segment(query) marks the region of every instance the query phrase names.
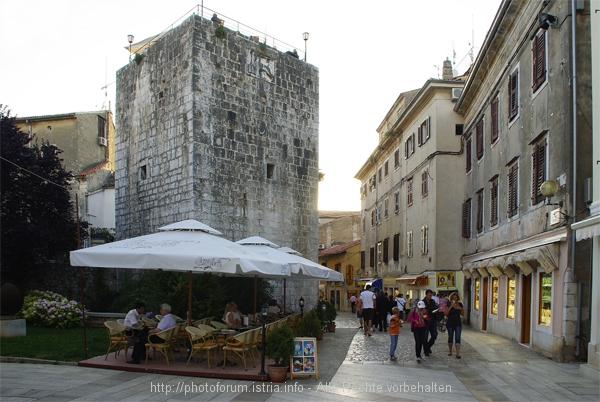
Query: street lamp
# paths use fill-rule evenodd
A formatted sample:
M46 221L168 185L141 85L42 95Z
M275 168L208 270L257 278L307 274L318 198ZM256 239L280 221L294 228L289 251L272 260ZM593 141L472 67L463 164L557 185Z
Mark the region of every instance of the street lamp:
M303 318L303 312L304 304L304 300L302 296L299 300L299 305L301 309L301 318Z
M262 324L262 336L261 359L261 369L258 374L263 376L266 375L265 370L265 353L266 331L266 319L268 315L269 309L268 304L264 303L261 308Z
M129 57L129 61L131 61L131 47L134 40L134 36L130 34L126 37L128 38L130 54Z
M304 32L302 35L305 42L305 55L304 60L306 63L307 57L306 59L307 47L307 41L309 37L309 33L308 32Z

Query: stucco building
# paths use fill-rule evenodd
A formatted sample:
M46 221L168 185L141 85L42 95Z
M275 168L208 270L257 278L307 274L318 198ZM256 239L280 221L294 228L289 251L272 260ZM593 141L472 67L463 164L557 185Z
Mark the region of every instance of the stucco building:
M89 222L92 227L114 229L115 225L114 214L114 186L112 186L115 162L115 128L112 112L108 110L87 112L80 112L52 115L21 117L15 119L16 125L24 132L34 135L38 141L47 141L63 151L60 155L64 168L75 176L76 180L71 189L73 202L77 193L79 197L79 214L81 219Z
M459 79L454 80L449 61L445 61L444 80L428 80L421 89L401 93L378 128L379 145L355 176L361 183L362 223L362 274L366 279L382 278L384 290L402 293L413 299L423 298L427 287L442 292L461 289L460 261L462 242L457 228L461 220L455 211L460 208L464 177L458 173L464 151L464 145L461 140L463 118L453 111L456 100L464 83Z
M361 240L357 239L349 242L343 243L327 249L319 251L319 257L318 262L322 265L341 273L344 277L344 282L323 282L320 294L329 301L334 304L338 311L351 311L351 305L349 301L350 295L358 296L361 292L357 282L360 264L360 248Z
M503 0L455 108L464 119L463 178L466 182L466 190L462 195L462 235L465 239L462 269L468 280L466 289L470 323L475 328L509 337L559 362L583 358L581 339L589 339L590 241L575 242L568 224L574 219L579 220L588 215L586 181L591 175L591 110L589 1L540 1ZM552 188L553 196L548 200L539 188L546 182L545 188Z

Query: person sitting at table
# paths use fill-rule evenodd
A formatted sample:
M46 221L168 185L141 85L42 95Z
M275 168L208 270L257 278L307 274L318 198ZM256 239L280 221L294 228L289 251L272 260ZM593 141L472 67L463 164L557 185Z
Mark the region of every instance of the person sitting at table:
M145 312L145 305L142 301L137 301L134 305L134 309L130 310L127 314L124 321L124 325L127 327L126 331L126 335L133 337L135 342L139 342L138 334L140 333L143 328L142 325L142 318Z
M145 340L152 341L154 343L164 343L165 340L155 335L157 333L175 326L176 322L171 313L171 306L165 303L160 305L160 313L163 317L155 329L150 330L146 327L140 332L139 337L140 340ZM145 342L141 342L135 343L131 358L131 360L126 363L133 364L140 364L140 360L145 350Z
M239 310L237 305L234 301L227 304L224 315L224 320L226 324L231 325L241 325L242 321L242 314Z
M277 300L276 299L272 299L268 301L269 311L270 315L272 313L277 314L282 313L283 310L281 306L279 305Z

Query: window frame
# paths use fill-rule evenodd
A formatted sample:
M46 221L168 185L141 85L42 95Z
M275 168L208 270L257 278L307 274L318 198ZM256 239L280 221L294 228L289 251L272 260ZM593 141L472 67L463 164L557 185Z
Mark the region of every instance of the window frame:
M394 169L397 170L400 166L400 150L398 149L397 148L394 152Z
M545 137L532 145L532 192L531 197L532 205L535 205L541 202L545 199L541 192L540 187L547 177L547 169L548 165L547 161L548 153L547 138Z
M518 161L509 166L508 171L508 180L507 203L507 213L508 219L518 215L519 206L518 189L518 183L519 179L518 174L519 166Z
M547 81L548 68L547 51L547 30L540 29L531 42L532 60L532 93L535 94Z
M497 97L492 100L490 107L490 139L492 145L497 142L499 138L499 98Z
M507 278L506 309L506 318L514 320L516 305L516 275L511 278ZM510 310L511 299L511 295L512 297L512 316L509 312ZM511 286L511 282L514 282L514 286ZM512 289L512 296L511 294L511 288Z
M468 240L471 236L471 200L470 198L463 202L462 207L462 218L461 220L462 224L462 237Z
M478 161L480 161L484 156L485 151L484 132L485 125L484 124L484 118L481 118L476 125L476 156Z
M474 293L473 306L474 310L480 310L480 297L481 291L480 293L481 286L481 282L480 278L475 278L474 285Z
M393 241L393 260L395 261L399 261L400 251L400 234L398 233L396 234L394 234Z
M498 217L498 194L499 190L498 185L498 175L490 181L490 226L493 227L497 225L499 220Z
M429 250L428 243L428 225L423 225L421 229L421 254L423 255L427 255Z
M394 194L394 210L395 214L399 214L400 212L400 192L398 191L397 190Z
M539 272L538 279L539 284L538 289L539 296L538 311L538 325L550 327L552 320L552 311L553 291L554 277L553 272L549 273L543 272ZM550 277L549 296L549 309L543 309L543 299L544 295L543 292L544 284L543 277ZM543 321L543 314L542 310L547 310L549 312L548 317L548 322Z
M407 207L409 207L413 205L413 178L411 178L407 180Z
M477 196L477 205L476 224L476 228L477 234L482 234L484 231L484 190L483 188L476 192Z
M519 115L519 67L516 67L513 71L509 76L508 83L508 116L509 122L514 121Z
M389 198L386 198L384 201L384 220L388 220L389 218Z
M422 180L421 193L422 198L423 198L427 197L428 193L428 169L426 169L422 172L421 176Z
M469 137L466 141L466 148L465 152L466 162L466 172L467 174L472 171L472 137Z
M413 256L413 233L412 231L408 231L407 234L407 258L412 258Z
M490 314L493 315L498 315L499 305L498 306L499 296L499 278L493 277L492 278L490 282L491 290L491 297Z
M387 264L389 256L389 238L385 238L383 241L383 254L382 258L383 260L382 262Z

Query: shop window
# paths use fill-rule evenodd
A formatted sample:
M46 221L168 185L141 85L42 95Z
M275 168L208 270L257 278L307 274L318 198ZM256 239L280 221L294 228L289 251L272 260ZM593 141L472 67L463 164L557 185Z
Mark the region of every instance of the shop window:
M508 279L507 288L507 303L506 318L514 319L515 302L516 284L516 278L514 277Z
M496 315L498 314L498 287L499 283L498 278L492 278L492 299L491 314Z
M480 300L480 278L476 278L475 280L474 291L474 310L479 310Z
M540 273L540 301L539 324L544 325L550 325L551 315L552 291L552 274Z

